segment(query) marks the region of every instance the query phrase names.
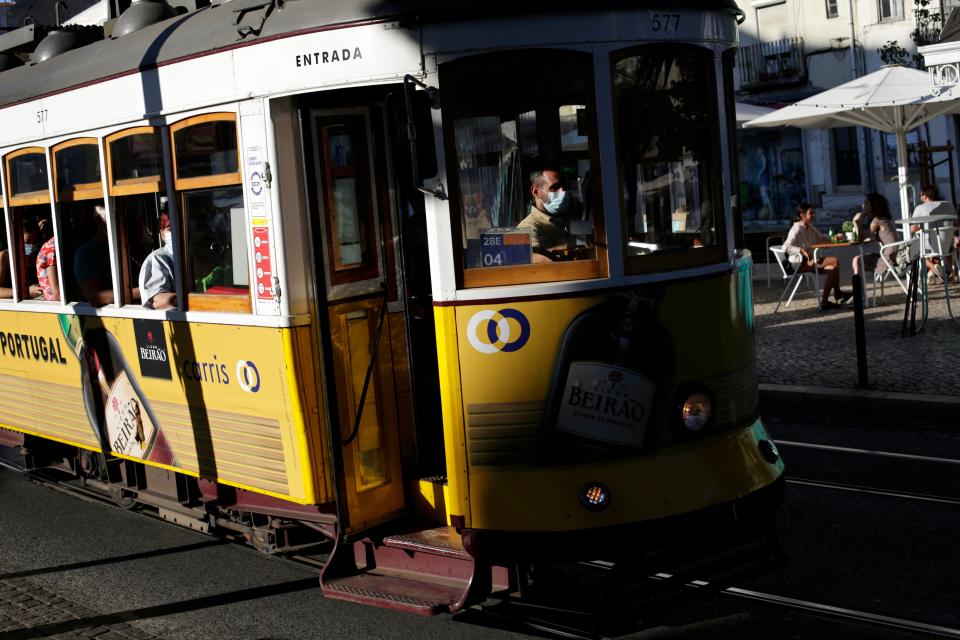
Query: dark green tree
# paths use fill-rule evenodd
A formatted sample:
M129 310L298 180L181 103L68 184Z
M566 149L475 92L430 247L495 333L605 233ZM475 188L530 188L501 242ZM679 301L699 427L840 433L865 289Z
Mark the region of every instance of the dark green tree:
M915 27L910 34L914 49L931 44L936 43L943 25L944 17L940 10L938 2L931 8L931 0L916 0L914 12ZM914 67L921 70L925 69L923 56L917 52L912 54L895 40L890 40L882 47L878 49L878 53L885 64L901 64L906 65L912 62Z

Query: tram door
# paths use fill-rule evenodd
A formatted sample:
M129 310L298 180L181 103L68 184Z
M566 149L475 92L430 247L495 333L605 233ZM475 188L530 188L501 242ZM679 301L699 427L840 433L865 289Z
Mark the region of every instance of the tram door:
M335 379L346 496L350 530L362 529L392 516L404 508L404 492L400 453L400 408L396 389L403 379L394 372L396 354L406 354L402 314L391 314L385 305L396 299L397 285L392 253L386 249L390 222L387 180L383 174L385 155L373 145L374 115L369 109L311 110L311 128L317 208L320 219L326 299L318 302L328 321L332 351L332 374ZM377 334L381 337L373 353Z

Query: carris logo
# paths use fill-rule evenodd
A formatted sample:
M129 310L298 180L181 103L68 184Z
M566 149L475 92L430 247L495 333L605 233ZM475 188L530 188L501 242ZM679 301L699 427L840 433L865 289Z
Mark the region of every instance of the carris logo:
M469 321L467 327L467 336L470 343L478 352L485 354L492 354L501 351L507 353L517 351L525 345L529 338L531 333L529 320L519 311L511 308L505 308L498 311L490 310L483 310L474 314ZM516 328L512 330L510 320L514 321Z
M261 380L259 372L256 366L252 361L246 360L238 360L236 368L237 381L240 387L246 392L255 393L259 391L261 384Z

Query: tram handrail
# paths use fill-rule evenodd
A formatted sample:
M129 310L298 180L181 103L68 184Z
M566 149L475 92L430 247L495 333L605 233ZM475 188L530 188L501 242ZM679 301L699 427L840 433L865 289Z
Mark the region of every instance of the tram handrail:
M385 317L388 304L386 283L381 282L382 298L379 317L374 339L374 342L364 380L352 430L349 436L342 441L342 446L346 447L354 441L358 434L363 411L365 403L365 397L367 393L370 379L375 363L382 332L382 328Z

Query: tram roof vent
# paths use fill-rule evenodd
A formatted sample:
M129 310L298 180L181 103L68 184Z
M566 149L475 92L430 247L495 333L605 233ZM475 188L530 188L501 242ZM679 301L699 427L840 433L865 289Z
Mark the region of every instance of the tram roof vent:
M111 35L112 39L119 38L161 21L173 17L178 13L164 0L133 0L132 4L120 15L115 24Z
M46 35L35 48L31 56L31 61L35 64L43 62L72 49L84 46L98 40L102 40L104 36L102 26L63 25L58 27L48 28Z

